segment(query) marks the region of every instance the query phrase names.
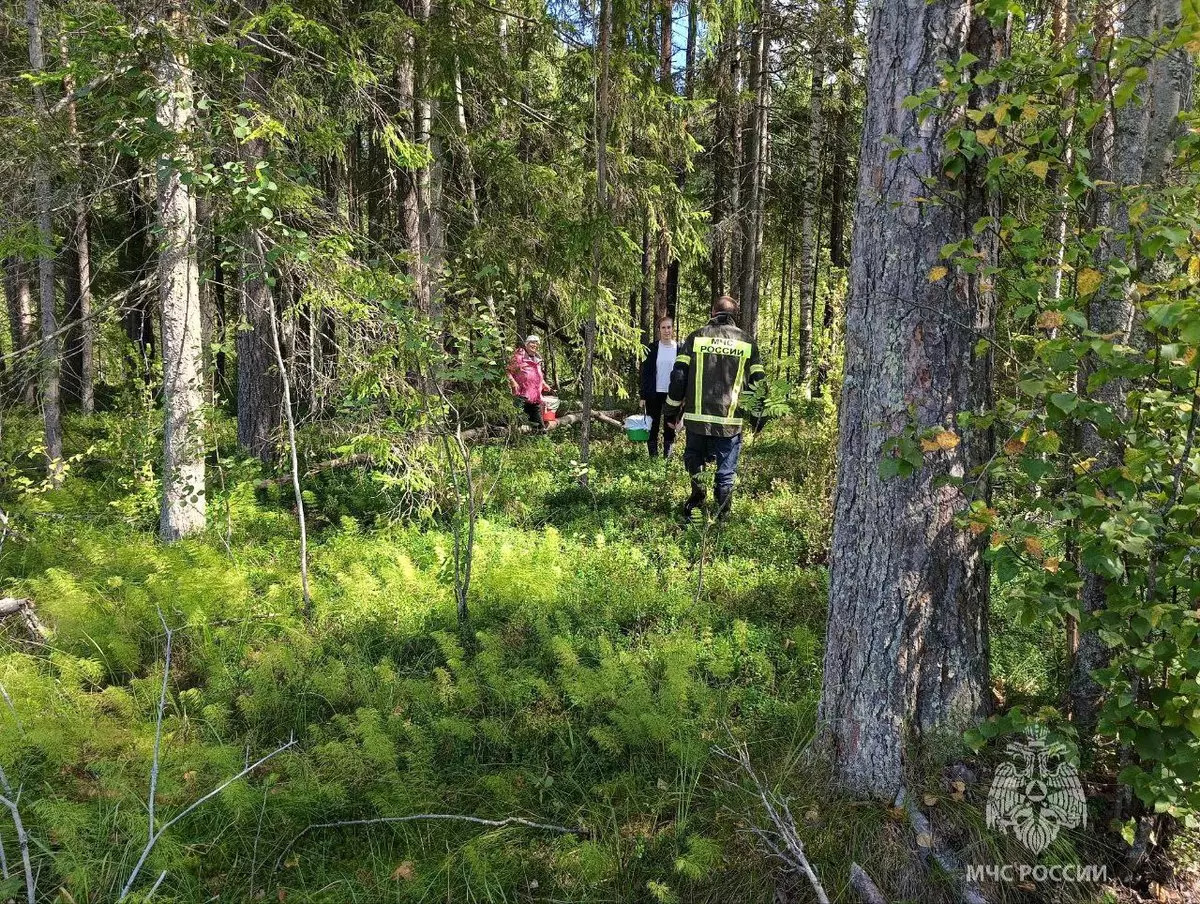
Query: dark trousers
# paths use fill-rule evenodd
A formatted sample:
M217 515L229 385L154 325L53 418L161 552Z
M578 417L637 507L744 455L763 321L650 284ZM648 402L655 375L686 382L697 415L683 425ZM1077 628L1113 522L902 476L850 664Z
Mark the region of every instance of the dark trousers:
M706 491L700 479L705 464L712 462L716 465L714 487L719 514L723 515L727 513L731 502L734 480L742 443L741 433L731 437L707 436L688 429L683 460L686 469L691 477L691 494L684 508L689 513L704 503Z
M527 401L520 398L515 398L516 403L522 407L525 414L535 428L540 429L545 429L541 404Z
M652 398L645 400L647 414L651 416L651 423L648 440L648 449L651 457L656 457L658 453L658 438L661 426L663 441L663 456L669 455L675 440L676 432L666 421L663 415L668 393L656 393Z

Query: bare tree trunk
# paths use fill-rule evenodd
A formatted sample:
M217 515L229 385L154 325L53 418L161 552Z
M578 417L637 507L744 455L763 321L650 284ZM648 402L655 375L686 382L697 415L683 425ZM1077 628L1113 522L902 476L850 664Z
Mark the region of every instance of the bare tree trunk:
M819 190L821 179L820 167L823 126L822 103L824 71L822 52L819 45L813 45L812 62L809 129L801 203L800 268L798 291L801 301L801 320L799 329L798 380L805 393L811 393L813 366L813 306L810 302L815 292L817 259L819 242L814 236L814 219L818 212L821 201Z
M465 107L460 58L455 54L454 63L454 78L456 122L460 144L459 151L464 182L473 229L479 231L481 221L468 124ZM498 325L494 295L490 286L485 290L484 299L492 323Z
M1052 214L1049 231L1053 241L1052 262L1054 273L1050 295L1052 302L1061 298L1067 237L1068 214L1071 203L1070 195L1065 186L1056 191L1056 205ZM1053 0L1051 11L1051 46L1053 51L1062 52L1073 24L1069 0ZM1073 168L1074 148L1071 138L1074 128L1074 116L1070 115L1063 123L1064 151L1063 171L1064 175ZM1074 88L1068 90L1063 99L1064 107L1071 108L1074 104Z
M655 310L654 322L658 322L668 313L669 307L670 234L665 211L660 204L657 213L657 236L655 270ZM659 87L667 97L674 95L674 82L672 68L672 54L673 0L660 0L659 29Z
M727 203L730 181L733 177L732 147L729 122L733 100L730 62L734 47L735 29L730 29L721 37L716 64L716 98L714 124L714 147L710 150L713 173L713 188L710 220L714 226L710 232L710 301L714 303L726 292L727 280L726 260L729 243L729 221L730 211Z
M992 437L975 431L949 442L912 475L882 479L879 470L886 442L916 420L917 429L938 427L951 434L957 414L990 406L991 361L973 353L979 334L991 334L996 304L990 285L966 271L933 283L928 278L945 243L969 238L975 221L999 212L976 161L952 184L943 174L943 137L962 113L948 105L919 124L916 111L903 108L898 100L939 84L942 65L970 51L987 67L996 54L987 20L972 20L970 0L936 0L917 4L875 4L872 8L867 96L851 266L845 380L842 390L830 599L820 720L822 741L840 783L852 791L891 801L901 783L909 751L942 732L954 733L981 717L988 707L987 573L980 540L955 522L968 503L967 493L943 478L966 476L989 455ZM995 265L999 248L989 231L975 240L985 265ZM921 210L914 199L928 195L927 180L954 203ZM912 152L902 160L889 159L888 134Z
M269 279L269 267L259 230L251 225L240 238L240 323L236 335L237 359L237 412L238 442L241 447L268 465L275 460L278 436L283 420L283 384L273 345L272 329L276 303ZM254 62L249 62L243 77L242 100L252 115L263 108L268 99L268 88ZM267 151L265 138L254 137L244 143L239 151L246 177L252 177ZM261 12L263 0L251 0L246 10L251 16ZM250 37L243 40L243 47L248 50L254 47Z
M194 115L192 76L186 52L177 46L176 35L167 33L164 40L157 75L159 90L157 121L162 129L180 143L171 153L160 158L157 167L159 225L162 233L158 272L162 327L164 431L160 533L163 540L171 542L203 530L205 523L205 484L202 353L197 258L195 200L180 168L193 165L185 137ZM178 6L166 12L165 32L179 31L184 15Z
M853 38L855 30L856 0L844 0L844 15L840 39L841 57L838 73L838 107L832 127L833 139L835 151L830 174L831 205L829 238L830 260L833 267L847 268L846 245L846 191L849 174L849 161L851 142L849 133L850 119L853 54Z
M1112 277L1106 270L1113 260L1127 261L1136 272L1136 249L1129 244L1129 209L1120 189L1141 183L1146 160L1153 87L1142 81L1125 104L1118 108L1113 100L1117 85L1107 59L1098 57L1093 62L1095 98L1105 110L1093 133L1090 176L1098 184L1094 191L1094 228L1106 230L1097 253L1098 269L1107 275L1088 306L1088 329L1113 339L1116 345L1128 343L1134 319L1133 274L1128 281ZM1071 709L1082 739L1090 739L1096 724L1102 692L1091 673L1107 664L1109 654L1090 619L1105 607L1108 579L1085 567L1080 603L1082 629L1071 675ZM1112 467L1120 463L1122 451L1100 435L1094 425L1085 422L1081 434L1081 454L1097 461L1096 469ZM1120 31L1122 38L1143 41L1151 37L1151 11L1148 3L1126 3ZM1126 380L1109 378L1089 392L1092 401L1106 406L1117 419L1125 417ZM1109 47L1117 32L1118 2L1102 0L1095 13L1096 48ZM1080 386L1091 386L1091 378L1106 366L1093 352L1081 364Z
M729 224L727 235L730 252L728 283L731 291L740 293L743 263L742 252L744 237L744 213L742 209L743 151L743 126L741 97L742 87L741 55L742 51L740 30L735 25L731 30L730 80L731 84L730 104L727 111L729 130L729 172L726 214Z
M14 351L33 347L37 339L37 331L33 311L29 268L26 262L17 257L12 257L5 261L5 286L10 334ZM23 404L32 405L35 401L36 381L28 376L30 369L26 356L13 358L12 390Z
M39 243L39 296L42 337L41 346L41 369L39 382L43 420L45 453L48 480L52 486L60 485L64 475L60 398L60 346L55 305L55 271L54 254L55 242L52 217L52 200L49 164L40 150L39 159L34 162L34 195ZM40 0L26 0L26 17L31 72L35 79L33 86L35 114L43 128L49 120L44 87L39 80L45 68L42 33Z
M605 218L609 215L607 157L607 143L609 132L609 83L610 51L613 27L611 0L600 0L598 45L599 65L596 79L594 121L593 129L596 160L597 184L596 198L597 212ZM580 439L581 484L587 484L590 453L590 437L591 417L594 404L594 364L597 333L597 317L595 309L601 290L603 255L602 236L597 232L592 243L593 265L593 296L590 309L584 324L584 355L582 367L581 399L583 411Z
M92 320L92 279L91 270L88 202L84 197L82 181L85 162L78 124L75 79L69 73L64 79L68 133L72 162L80 178L74 186L75 196L72 206L73 223L71 234L75 272L74 278L79 287L76 307L77 319L78 400L82 414L92 414L94 409L95 363L95 329ZM65 66L68 62L68 47L66 37L62 35L60 42L61 63Z
M421 221L417 174L409 168L402 168L398 174L399 188L400 225L408 264L408 272L413 281L419 310L428 315L428 303L424 291L427 281L423 271L424 261L421 244ZM405 139L415 143L417 139L415 91L415 36L408 30L403 38L402 49L397 61L396 78L401 132ZM406 16L415 20L416 12L414 0L402 0L401 6Z
M758 341L759 290L761 275L761 251L767 132L767 92L769 84L767 69L769 46L767 35L767 22L769 7L766 0L759 0L757 7L758 20L753 29L749 81L749 90L752 96L752 108L747 116L748 150L745 173L747 186L745 225L743 236L742 265L740 284L741 308L741 325L751 341Z
M440 137L432 128L436 113L436 101L433 96L432 61L427 41L419 43L417 57L420 64L415 126L417 142L426 149L430 163L418 172L418 193L422 239L422 275L424 283L418 305L435 321L440 322L442 315L441 281L445 244L445 236L442 204L444 187L442 149ZM418 17L423 26L428 27L434 13L433 0L417 0Z

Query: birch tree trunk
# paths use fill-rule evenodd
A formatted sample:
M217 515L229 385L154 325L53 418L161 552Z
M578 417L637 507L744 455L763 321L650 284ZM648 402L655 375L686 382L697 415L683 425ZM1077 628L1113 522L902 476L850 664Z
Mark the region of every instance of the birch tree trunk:
M816 270L818 243L814 234L814 221L820 202L820 172L823 125L822 97L825 70L820 45L813 47L809 125L804 178L801 201L802 205L800 245L800 271L798 283L798 293L801 300L801 317L798 339L798 381L804 392L811 394L813 367L813 305L809 302L815 292Z
M268 277L268 264L258 229L251 224L240 238L240 321L235 340L238 361L237 376L237 428L239 446L269 465L275 460L279 433L283 418L283 388L272 338L275 299ZM252 117L268 101L268 89L256 64L252 61L247 64L242 83L242 103L248 107ZM265 138L252 137L240 147L240 156L246 177L253 179L259 162L264 162L267 150ZM246 11L251 17L262 10L262 0L251 0ZM244 51L253 52L255 45L249 36L241 42Z
M29 268L26 262L17 257L12 257L5 261L5 289L10 335L14 351L32 347L38 338L33 312ZM12 359L12 372L10 386L13 393L23 404L32 405L35 401L36 381L28 377L29 367L26 355Z
M427 280L424 276L417 174L410 168L401 168L398 175L400 226L408 263L408 274L412 278L418 302L418 309L428 314L424 290ZM404 138L414 144L417 140L415 94L415 38L411 27L406 30L396 69L397 96L400 109L400 129ZM416 12L414 0L402 0L401 6L405 15L411 20L415 20Z
M990 454L991 436L972 433L932 455L909 477L880 478L885 443L909 426L911 410L918 429L940 426L951 432L958 412L980 410L990 402L991 361L973 353L979 334L991 333L996 301L980 277L961 272L935 283L927 279L945 243L969 238L978 218L998 213L997 203L985 193L979 163L951 182L944 177L944 135L961 113L944 105L921 123L903 101L940 82L940 66L972 51L985 67L995 57L991 29L981 20L972 21L970 0L935 0L929 3L877 3L872 8L867 94L850 277L845 378L842 393L829 614L820 712L821 740L841 785L852 791L891 801L901 783L909 752L942 731L954 733L981 717L988 706L987 572L979 539L955 523L968 501L963 490L943 478L964 478ZM986 265L997 262L997 239L987 231L976 242ZM923 176L948 203L924 208L913 200L929 194ZM912 151L901 159L889 159L888 135Z
M426 149L429 163L420 169L418 176L418 193L422 242L422 276L424 281L419 303L435 322L440 322L442 313L441 280L445 246L445 233L443 207L444 174L442 141L433 128L437 105L433 92L433 60L426 40L417 44L417 58L420 64L418 75L419 86L416 102L416 141ZM417 0L418 19L427 29L434 13L433 0Z
M1052 238L1054 275L1052 280L1050 296L1053 302L1061 298L1064 270L1063 266L1066 252L1067 229L1071 199L1068 191L1063 187L1057 193L1056 206L1051 216L1049 232ZM1053 0L1051 11L1051 46L1054 51L1061 52L1065 46L1073 25L1070 0ZM1072 169L1074 158L1074 147L1070 139L1074 129L1074 115L1066 119L1063 125L1065 151L1062 170L1066 173ZM1074 88L1067 91L1063 99L1064 107L1074 107Z
M162 331L164 429L160 534L164 541L171 542L203 530L205 523L205 482L201 319L197 261L195 200L181 170L193 165L187 143L194 113L192 78L187 55L179 40L183 16L179 6L166 12L162 54L157 73L158 89L157 120L161 128L176 141L173 158L165 155L157 161L157 199L159 224L162 236L158 268Z

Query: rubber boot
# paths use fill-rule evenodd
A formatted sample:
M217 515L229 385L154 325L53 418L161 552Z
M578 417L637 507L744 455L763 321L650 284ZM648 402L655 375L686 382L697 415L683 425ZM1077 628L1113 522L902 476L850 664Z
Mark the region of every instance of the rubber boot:
M733 491L733 487L717 487L714 492L717 505L717 521L723 523L728 519L732 505Z
M706 497L706 492L700 481L699 475L693 475L691 479L691 493L684 505L681 513L683 525L687 526L692 522L695 510L703 505Z

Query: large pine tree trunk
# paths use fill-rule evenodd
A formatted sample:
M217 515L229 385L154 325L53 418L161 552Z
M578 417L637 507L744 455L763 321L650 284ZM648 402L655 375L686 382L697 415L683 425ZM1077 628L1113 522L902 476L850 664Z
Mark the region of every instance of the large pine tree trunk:
M845 378L842 394L829 613L820 718L823 743L843 787L887 800L897 792L908 753L939 731L955 732L980 717L988 707L987 574L979 539L954 522L967 504L966 492L943 479L966 476L988 456L991 437L971 431L955 446L929 456L917 474L881 480L880 465L886 441L909 426L911 412L919 427L953 430L957 413L989 405L991 362L973 352L979 335L991 333L996 305L990 289L978 277L959 272L938 282L928 279L944 244L971 237L971 227L980 217L997 213L975 165L953 182L943 178L945 130L958 122L959 111L943 108L919 124L917 111L904 109L903 100L941 81L940 66L969 50L986 62L993 57L991 30L972 17L970 0L936 0L930 3L873 5L867 97L850 279ZM995 265L998 249L991 229L976 240L987 265ZM923 178L932 180L945 205L923 207L913 200L931 193ZM889 135L912 152L900 159L889 159Z
M55 306L55 272L51 185L48 161L43 158L34 162L34 196L40 252L39 257L39 292L41 335L41 369L39 383L43 419L45 452L48 479L52 486L59 486L64 476L60 398L60 344ZM30 67L35 79L33 85L35 116L44 127L48 121L48 109L43 85L38 80L45 68L42 34L41 8L38 0L26 0L26 18Z
M240 323L236 333L237 367L237 429L239 445L267 464L275 459L277 441L283 418L283 388L273 343L272 328L275 301L268 277L268 265L259 231L251 225L241 237L240 284ZM267 86L260 71L250 62L243 77L242 100L252 111L261 109L267 101ZM266 157L265 139L254 137L244 143L240 155L247 177L256 172L256 165ZM262 0L253 0L248 9L249 14L256 14L261 8ZM253 46L248 39L244 45L249 51Z
M202 530L206 520L201 324L197 261L195 200L180 170L191 161L185 143L168 156L161 157L157 164L158 216L161 238L158 271L162 334L164 430L160 535L168 543ZM161 128L177 141L186 142L194 112L192 76L185 51L176 44L176 35L167 34L157 74L159 86L157 120ZM182 17L178 7L168 12L167 26L177 25Z

